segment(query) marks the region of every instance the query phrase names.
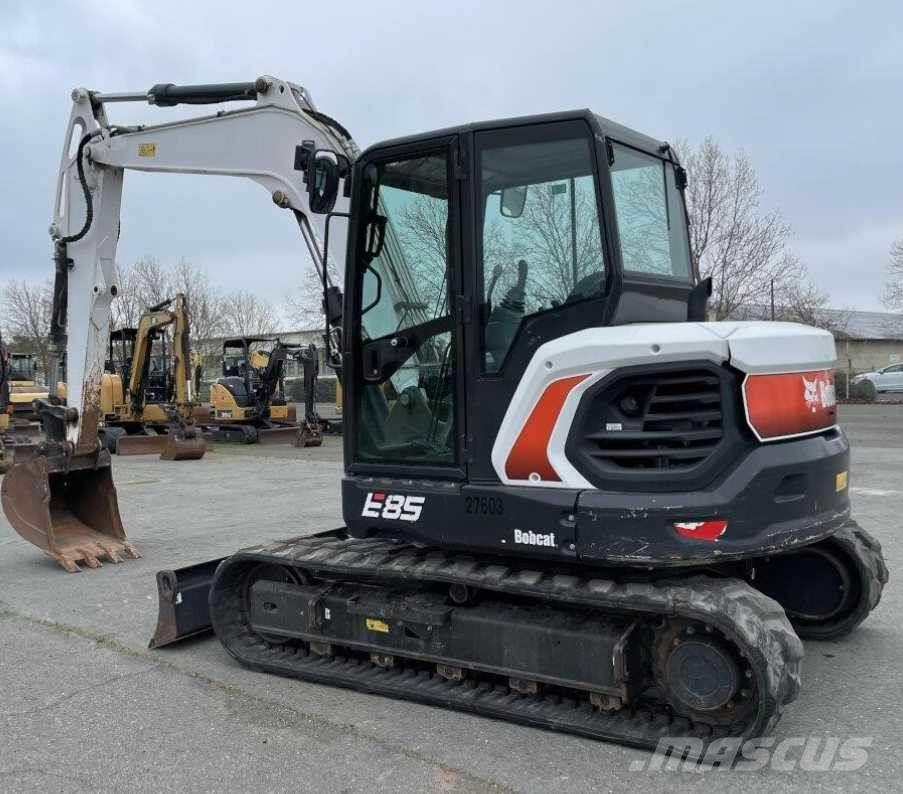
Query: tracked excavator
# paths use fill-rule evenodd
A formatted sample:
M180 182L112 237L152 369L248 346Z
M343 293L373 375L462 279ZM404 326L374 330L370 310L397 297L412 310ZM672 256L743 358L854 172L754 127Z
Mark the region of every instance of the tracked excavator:
M107 449L122 455L157 454L164 460L191 460L203 457L207 445L195 420L206 420L209 411L194 400L189 340L190 322L187 297L181 293L152 307L142 314L136 329L118 329L110 333L110 372L105 372L101 378L102 442ZM167 327L173 329L172 356L153 356L153 345ZM158 369L151 373L152 363Z
M4 473L11 465L16 452L23 453L31 450L40 440L40 426L32 420L31 398L40 397L40 388L34 383L34 356L10 353L0 334L0 474Z
M340 368L344 399L343 527L240 550L228 558L159 574L161 619L155 645L211 626L229 654L252 669L452 708L641 747L655 747L659 736L750 737L769 732L799 692L803 638L836 638L854 629L878 603L887 574L878 542L850 518L848 442L837 421L832 375L835 351L830 333L796 324L705 321L710 282L699 279L690 256L684 198L686 175L670 146L585 110L469 124L378 143L360 154L342 126L316 110L306 90L267 76L248 84L156 87L136 95L75 91L73 117L87 122L77 153L63 164L70 213L57 223L58 256L69 287L70 378L81 407L61 418L73 446L66 461L91 460L91 480L109 478L109 462L84 441L94 411L89 376L100 353L72 348L89 315L105 335L123 168L161 166L249 176L296 218L322 280L330 362ZM104 115L110 102L126 99L160 105L246 100L253 104L191 121L129 129L111 126ZM330 262L344 275L344 290L329 281ZM30 498L33 480L14 499Z
M32 403L34 399L48 397L48 390L37 384L36 377L36 368L34 356L30 354L16 353L10 353L8 367L9 402L12 408L12 415L26 420L34 418Z
M316 348L286 345L277 338L258 336L227 339L223 342L222 375L211 387L210 395L212 424L208 429L216 441L236 441L244 443L295 443L300 446L318 446L323 443L319 420L309 399L305 400L305 416L299 425L295 407L286 401L284 383L285 362L289 358L299 361L306 374L316 360ZM311 391L305 377L305 395Z

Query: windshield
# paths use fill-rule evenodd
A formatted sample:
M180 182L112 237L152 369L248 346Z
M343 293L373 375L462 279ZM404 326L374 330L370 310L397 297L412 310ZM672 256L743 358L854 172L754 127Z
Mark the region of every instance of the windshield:
M360 277L362 374L367 382L358 392L357 409L360 422L355 454L358 461L395 460L434 465L452 465L456 461L454 388L455 384L455 355L453 325L449 302L450 221L447 154L445 150L423 156L413 156L374 165L368 175L370 222L382 222L386 241L378 252L364 255Z
M689 280L691 271L683 199L676 185L673 165L659 158L614 142L612 149L614 161L610 167L624 271Z
M13 354L10 360L9 380L14 381L30 381L34 380L35 372L35 365L32 356L17 355Z

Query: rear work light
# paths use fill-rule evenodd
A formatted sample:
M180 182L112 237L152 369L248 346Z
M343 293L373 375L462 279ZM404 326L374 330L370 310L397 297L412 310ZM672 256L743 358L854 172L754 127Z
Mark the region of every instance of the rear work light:
M760 441L771 441L795 437L822 431L836 425L836 400L833 374L831 370L811 371L779 374L747 375L743 385L744 405L749 426Z

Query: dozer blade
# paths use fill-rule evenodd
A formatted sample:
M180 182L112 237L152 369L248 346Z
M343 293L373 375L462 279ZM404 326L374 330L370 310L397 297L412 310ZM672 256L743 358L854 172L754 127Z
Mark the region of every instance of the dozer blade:
M92 568L101 567L102 559L120 563L124 557L140 558L141 554L127 540L119 513L116 492L112 479L109 454L105 450L84 455L50 457L34 454L27 457L17 454L13 465L4 477L0 489L0 503L9 522L20 535L53 558L68 572L78 572L80 562Z
M299 432L299 427L296 425L292 426L262 428L258 430L258 440L260 444L294 444Z
M158 454L162 455L166 448L168 436L164 434L156 435L129 435L118 438L116 442L116 454L123 456Z
M181 568L159 571L156 576L158 591L158 620L154 634L149 643L149 648L157 648L177 642L191 636L211 630L208 602L208 596L215 572L223 557Z
M193 460L202 458L207 450L206 442L200 434L187 438L175 433L170 433L164 436L166 443L160 455L161 459L174 461L181 460Z

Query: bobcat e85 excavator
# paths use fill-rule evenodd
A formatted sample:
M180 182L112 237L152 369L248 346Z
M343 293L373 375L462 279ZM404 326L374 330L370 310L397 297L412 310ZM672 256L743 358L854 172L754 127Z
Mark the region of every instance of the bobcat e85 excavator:
M190 320L186 295L179 293L173 298L151 307L141 315L137 329L119 329L110 334L110 366L117 371L104 373L101 380L101 408L103 416L103 426L100 432L103 445L108 449L122 455L157 454L164 460L185 460L202 458L206 450L206 444L195 422L206 418L210 412L193 401L189 339ZM155 399L148 400L151 383L151 365L155 360L152 354L154 341L168 326L173 328L171 378L168 371L170 367L164 355L159 361L165 370L158 375L164 382L155 385Z
M310 359L316 356L316 348L288 345L273 337L239 337L223 341L222 376L211 386L210 395L212 423L208 430L216 441L237 441L245 443L281 443L292 442L299 446L319 446L322 442L319 420L311 403L309 377L305 377L305 417L301 424L297 423L295 406L287 403L284 386L285 361L290 357L301 362L306 375L311 368Z
M4 484L4 509L24 536L22 502L59 499L59 515L83 515L78 500L106 498L107 513L90 515L100 545L120 527L107 457L96 447L97 388L111 297L120 192L124 168L244 175L263 185L296 219L322 279L330 363L340 366L344 397L343 528L252 547L221 560L159 575L162 643L211 625L229 654L251 668L652 748L660 736L747 737L769 732L800 689L801 637L834 638L851 631L877 605L887 574L878 543L850 519L847 440L837 424L832 375L835 350L830 333L796 324L704 321L709 284L695 274L687 240L683 171L669 145L585 111L468 124L379 143L360 154L344 128L315 109L303 88L267 76L249 84L153 87L148 93L116 95L76 90L71 125L82 124L73 153L64 155L60 187L68 202L54 222L59 297L68 296L70 394L81 396L68 410L45 409L58 431L36 462L17 463ZM110 102L133 99L161 106L244 99L255 104L202 118L140 128L114 127L105 118ZM330 261L344 274L344 291L329 283ZM347 235L329 231L347 220Z

